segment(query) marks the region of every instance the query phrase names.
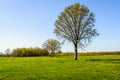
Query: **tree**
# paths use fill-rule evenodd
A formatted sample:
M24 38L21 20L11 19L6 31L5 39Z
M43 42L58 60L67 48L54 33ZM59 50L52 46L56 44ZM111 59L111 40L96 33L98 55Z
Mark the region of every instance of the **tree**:
M45 42L45 43L41 46L48 51L50 54L51 52L52 57L54 54L55 53L61 51L61 43L58 41L53 39L49 39L46 41Z
M34 47L26 48L22 47L24 48L19 48L13 49L10 55L16 57L24 57L37 56L48 56L49 54L49 52L47 50L43 49L42 49L38 47L32 48Z
M54 32L56 35L57 36L64 39L65 40L67 40L73 43L75 49L74 60L77 60L77 52L78 54L77 50L79 46L82 49L88 45L88 43L92 41L93 37L98 36L99 34L95 28L94 27L95 17L94 19L94 14L95 13L91 12L90 11L86 6L82 5L79 4L79 3L75 3L77 4L71 5L69 6L64 9L64 10L59 16L55 23L55 27Z
M5 52L6 56L9 56L11 50L10 49L6 49Z

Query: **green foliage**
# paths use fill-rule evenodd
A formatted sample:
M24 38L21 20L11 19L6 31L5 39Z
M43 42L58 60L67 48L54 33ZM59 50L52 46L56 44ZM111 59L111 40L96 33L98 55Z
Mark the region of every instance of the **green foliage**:
M9 56L10 54L11 49L10 51L10 49L6 49L5 52L6 56Z
M35 47L37 48L19 48L15 49L11 52L11 56L17 57L21 57L32 56L48 56L49 52L47 50L39 48L40 47Z
M86 6L82 5L79 4L79 3L75 3L77 4L71 5L69 6L64 9L64 10L59 16L55 23L55 27L54 32L56 35L57 36L64 39L69 41L72 42L75 48L75 60L77 60L77 49L79 46L82 50L85 47L92 41L93 37L98 36L99 34L95 28L93 27L95 26L94 23L95 21L94 14L95 13L91 12L90 11Z
M1 57L0 60L0 80L119 80L120 78L120 55L105 55L103 56L77 56L80 58L76 61L72 60L72 56L68 56L50 57L25 57L27 58L21 57Z
M42 46L42 47L50 53L52 54L50 55L54 55L54 53L59 53L61 50L61 43L58 41L53 39L49 39L46 41L45 42Z
M9 55L4 54L0 54L0 57L7 57Z
M78 55L83 56L95 56L108 55L120 55L120 51L115 51L113 52L86 52L78 53ZM56 56L70 56L75 54L72 52L63 52L59 54L56 54Z
M70 56L75 54L72 52L63 52L59 54L56 54L56 56Z
M120 55L120 51L116 51L112 52L88 52L80 53L80 55L87 56L85 55L90 56L103 55Z

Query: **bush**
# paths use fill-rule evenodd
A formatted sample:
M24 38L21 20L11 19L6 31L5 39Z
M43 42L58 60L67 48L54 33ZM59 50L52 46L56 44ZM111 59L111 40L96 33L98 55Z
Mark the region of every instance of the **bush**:
M6 54L0 54L0 57L6 57Z
M78 53L78 55L85 56L92 56L105 55L120 55L120 51L115 51L113 52L86 52ZM55 54L57 55L64 56L73 56L74 54L74 52L63 52L59 54Z
M62 52L54 55L65 56L70 56L75 54L72 52Z
M84 56L90 56L103 55L120 55L120 51L116 51L112 52L88 52L80 53L80 55L84 55L82 56L86 55Z
M34 48L30 47L32 48L21 48L13 49L13 50L10 55L16 57L25 57L38 56L48 56L49 54L49 52L47 50L39 48L39 47Z

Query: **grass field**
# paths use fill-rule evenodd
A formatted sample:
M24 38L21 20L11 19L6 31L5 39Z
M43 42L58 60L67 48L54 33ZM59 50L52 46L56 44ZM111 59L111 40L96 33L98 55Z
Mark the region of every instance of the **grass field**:
M105 55L101 56L78 56L78 60L76 61L72 60L73 56L66 56L48 57L0 57L0 80L120 80L120 55Z

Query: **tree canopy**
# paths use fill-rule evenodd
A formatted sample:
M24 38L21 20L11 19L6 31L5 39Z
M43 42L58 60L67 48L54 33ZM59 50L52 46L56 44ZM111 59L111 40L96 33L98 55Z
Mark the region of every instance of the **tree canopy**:
M83 49L83 48L87 46L88 43L92 41L93 37L98 36L99 34L95 28L94 29L95 24L94 26L95 18L93 17L95 17L93 12L90 12L90 11L86 6L82 5L79 4L81 3L77 3L73 5L71 5L65 8L63 12L58 16L58 18L55 23L55 27L54 32L56 35L57 36L64 39L69 41L72 42L75 48L75 54L74 59L77 60L77 48L79 47Z
M53 39L50 39L46 40L44 44L41 46L48 51L50 51L48 52L52 54L50 55L54 55L54 53L61 51L61 43L58 41Z

